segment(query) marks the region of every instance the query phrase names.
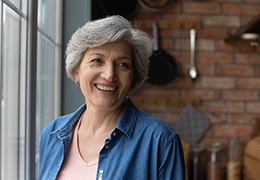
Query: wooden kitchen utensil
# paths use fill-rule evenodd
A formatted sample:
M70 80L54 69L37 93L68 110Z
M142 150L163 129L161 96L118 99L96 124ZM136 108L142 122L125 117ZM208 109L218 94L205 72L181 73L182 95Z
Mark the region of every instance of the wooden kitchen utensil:
M244 151L243 160L243 168L244 180L255 180L259 179L260 175L260 118L256 118L255 121L255 130L250 141L246 144Z

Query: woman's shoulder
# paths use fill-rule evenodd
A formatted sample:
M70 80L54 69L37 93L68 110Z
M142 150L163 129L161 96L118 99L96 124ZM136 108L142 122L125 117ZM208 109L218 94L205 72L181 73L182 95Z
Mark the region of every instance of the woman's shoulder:
M172 127L165 121L164 120L149 113L144 111L140 110L138 114L138 123L142 124L145 128L149 128L149 129L159 133L170 135L175 135L176 133Z
M46 131L52 132L54 131L61 130L65 129L74 124L78 119L83 110L86 108L86 105L84 104L78 108L75 112L69 113L58 117L51 121L44 127L43 132Z
M46 132L50 132L58 130L64 125L66 124L68 118L69 120L72 115L72 113L69 114L63 115L56 118L51 121L43 128L42 133Z

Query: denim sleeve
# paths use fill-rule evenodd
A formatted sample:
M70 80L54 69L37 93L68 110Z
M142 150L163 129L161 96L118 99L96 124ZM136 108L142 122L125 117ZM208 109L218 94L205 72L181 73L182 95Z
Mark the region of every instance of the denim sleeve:
M50 130L49 126L46 126L41 133L41 134L38 146L39 160L39 166L38 168L39 172L39 176L41 176L41 173L43 169L43 162L45 158L44 159L44 154L46 149L46 145L48 145L47 142L47 137L50 132Z
M185 180L185 167L184 160L183 151L180 139L178 135L174 133L168 142L168 143L165 147L161 152L160 158L159 177L158 179L161 180Z

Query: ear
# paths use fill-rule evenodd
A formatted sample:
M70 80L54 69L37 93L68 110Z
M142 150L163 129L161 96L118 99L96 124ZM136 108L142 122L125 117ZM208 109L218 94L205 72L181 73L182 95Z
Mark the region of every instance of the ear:
M75 70L73 73L74 78L76 83L79 84L80 84L79 75L78 70Z

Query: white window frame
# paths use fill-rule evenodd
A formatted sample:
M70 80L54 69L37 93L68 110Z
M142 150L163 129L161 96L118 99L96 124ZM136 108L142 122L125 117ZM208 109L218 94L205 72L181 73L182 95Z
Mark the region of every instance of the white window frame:
M0 162L0 179L6 179L13 172L12 180L33 180L38 179L37 175L38 167L37 169L38 162L37 155L38 137L44 125L60 114L61 82L61 68L63 67L62 62L61 50L62 24L62 0L0 0L0 83ZM16 133L20 136L13 141L17 141L17 152L16 156L17 162L11 164L14 168L4 168L4 158L9 156L6 150L4 152L3 147L6 147L6 138L2 132L5 124L9 117L3 119L4 109L7 103L3 94L3 89L2 85L6 86L8 80L3 80L3 76L8 77L12 72L7 72L3 68L3 54L4 52L2 43L3 39L3 6L13 12L17 14L24 23L20 23L21 29L24 29L22 33L20 29L19 41L26 43L20 46L24 51L20 50L19 57L19 83L17 80L18 91L19 93L17 102L19 103L16 110L18 114L17 125ZM56 48L53 54L53 62L54 70L52 80L54 87L52 93L54 108L53 113L50 119L36 118L44 116L39 116L38 111L39 105L48 108L49 104L37 102L37 87L42 88L37 81L42 74L37 74L37 69L39 69L37 60L40 47L37 48L37 41L40 33L51 40ZM53 2L56 9L50 8L57 18L55 27L50 27L53 32L51 38L40 28L37 25L38 10L42 7L38 6L38 2L48 1ZM5 87L5 91L7 91L9 87ZM38 59L44 61L43 57ZM37 125L41 123L41 127Z

